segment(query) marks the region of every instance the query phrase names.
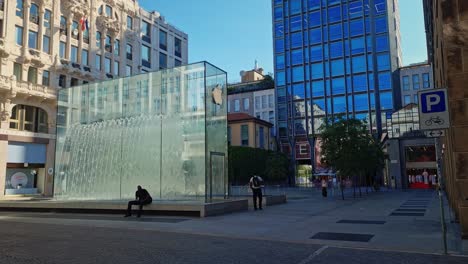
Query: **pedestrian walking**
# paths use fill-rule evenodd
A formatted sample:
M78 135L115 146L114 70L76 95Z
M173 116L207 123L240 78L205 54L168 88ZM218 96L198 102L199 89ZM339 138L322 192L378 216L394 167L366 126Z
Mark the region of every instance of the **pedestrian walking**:
M263 180L260 176L256 175L255 175L250 179L249 184L253 194L253 198L254 210L257 210L258 207L261 210L263 209L262 206L262 189L264 186ZM258 206L257 205L257 197L258 199Z
M325 199L327 196L327 190L328 184L326 180L324 179L323 178L321 183L322 189L322 195Z
M133 204L134 205L138 205L139 207L137 217L141 217L144 205L147 205L152 203L152 198L147 190L142 188L141 186L137 186L137 190L135 194L136 199L132 201L129 201L128 204L127 212L124 217L128 217L131 216L131 212Z

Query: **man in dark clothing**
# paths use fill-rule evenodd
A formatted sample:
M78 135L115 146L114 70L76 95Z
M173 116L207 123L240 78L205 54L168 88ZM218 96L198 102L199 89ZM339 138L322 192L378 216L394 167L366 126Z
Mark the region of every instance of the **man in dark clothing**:
M262 210L262 188L264 187L263 183L263 179L259 176L255 175L250 179L249 183L251 190L252 188L253 198L254 210L258 210L257 209L259 207L260 210ZM257 206L257 197L259 201L258 202L258 207Z
M139 209L137 217L140 217L142 212L143 206L143 205L147 205L152 203L152 198L146 189L144 189L140 186L138 186L137 189L135 196L137 198L133 201L129 201L128 204L127 212L125 216L126 217L132 216L131 215L132 205L139 205Z

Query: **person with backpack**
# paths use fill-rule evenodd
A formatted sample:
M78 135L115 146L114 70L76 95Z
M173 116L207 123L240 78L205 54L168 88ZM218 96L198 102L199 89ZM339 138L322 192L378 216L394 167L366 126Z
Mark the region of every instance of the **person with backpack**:
M254 177L251 177L249 184L253 194L253 200L254 208L256 211L258 207L261 211L263 209L262 206L262 188L264 187L263 180L260 176L256 175L252 176ZM257 208L257 197L259 202Z

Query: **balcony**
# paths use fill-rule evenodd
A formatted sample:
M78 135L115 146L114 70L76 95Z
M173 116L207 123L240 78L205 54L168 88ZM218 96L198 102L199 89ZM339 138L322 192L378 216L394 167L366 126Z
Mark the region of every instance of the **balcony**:
M30 82L26 82L20 81L21 82L17 82L17 92L21 94L25 94L42 97L46 99L55 99L56 97L56 90L46 86L38 84L34 84Z
M29 58L32 64L36 67L40 68L44 66L45 65L44 61L47 59L43 57L42 52L39 51L34 49L29 49L29 54L32 56Z

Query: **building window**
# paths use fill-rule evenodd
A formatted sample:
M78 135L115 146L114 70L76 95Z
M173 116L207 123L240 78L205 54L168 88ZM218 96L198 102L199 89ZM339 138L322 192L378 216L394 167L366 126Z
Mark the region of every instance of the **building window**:
M227 135L228 133L227 137L228 135L228 146L231 146L231 128L232 127L228 126Z
M268 104L267 103L267 99L268 99L266 95L262 95L262 109L267 108Z
M142 21L142 39L145 41L149 43L151 43L151 27L149 23L144 21Z
M407 91L411 89L410 88L409 76L403 76L402 81L403 79L403 90Z
M142 62L143 66L151 68L151 48L145 45L143 45L141 46L141 50Z
M248 111L250 106L249 98L243 98L243 103L244 111Z
M430 80L429 73L423 73L423 88L425 89L430 88Z
M50 54L50 37L44 35L43 38L43 52L48 53L46 54Z
M119 56L120 56L120 41L117 39L115 39L114 42L114 55Z
M113 71L114 69L114 75L117 76L119 75L119 72L120 66L118 61L114 61L114 66Z
M38 6L35 4L31 4L30 11L30 19L29 17L30 22L31 22L38 25L39 23L39 17Z
M259 148L264 149L265 147L265 138L264 127L262 126L263 127L259 127Z
M73 39L79 40L79 34L80 30L79 29L79 25L77 21L73 21L72 26L72 30L71 34Z
M29 67L28 72L28 82L33 84L37 84L37 68L33 67Z
M71 47L71 51L70 58L71 62L76 63L78 62L78 47L72 45Z
M89 54L87 50L85 49L82 50L81 59L81 64L87 66L89 62L88 61Z
M182 61L181 61L177 59L175 59L174 63L175 67L178 67L182 65Z
M83 36L83 42L87 44L89 44L89 31L87 28L85 31L84 29Z
M64 88L66 87L66 76L64 75L60 75L59 78L59 87Z
M271 124L275 124L274 111L269 111L269 117L268 122L273 123Z
M411 96L409 95L405 95L404 98L404 106L405 106L411 103Z
M15 26L16 32L15 30L16 38L16 44L22 46L23 44L23 28L19 26Z
M240 101L241 100L237 99L235 100L234 101L234 111L236 112L240 112Z
M52 12L50 10L46 9L44 13L44 27L48 29L51 29L51 24Z
M14 76L15 76L17 81L22 81L22 65L17 63L14 63Z
M45 70L44 69L42 76L42 85L45 86L49 86L50 84L50 72Z
M128 29L132 30L133 28L133 18L129 16L127 16L127 29Z
M111 7L108 5L106 5L105 8L105 13L107 17L111 18L112 16L112 7Z
M420 89L420 83L419 76L420 75L416 74L412 76L413 85L413 89L416 90Z
M244 146L248 146L249 144L249 140L248 125L241 125L241 145Z
M59 54L60 58L65 58L65 54L66 44L65 42L60 42L59 45Z
M16 130L33 132L38 133L48 133L47 114L44 110L36 107L23 105L17 105L13 107L12 112L10 119L10 129L14 129Z
M260 109L261 105L261 97L259 96L255 96L255 107L256 109Z
M299 154L302 155L307 155L308 153L308 146L304 144L300 144L302 145L299 145Z
M180 39L176 38L175 39L175 56L180 57L182 57L182 41Z
M132 45L128 44L126 46L126 57L128 60L132 60L133 58L132 53L133 55L133 49Z
M131 76L132 74L132 66L128 65L126 65L126 76Z
M419 103L418 96L419 95L414 95L414 103L417 104Z
M33 49L37 49L38 43L38 36L37 38L38 33L34 31L29 31L28 40L28 44L29 48Z
M274 96L275 95L271 94L269 96L268 94L269 107L272 108L274 107Z
M160 53L159 56L159 67L160 69L164 69L167 68L167 55L163 53Z
M67 19L63 16L61 16L60 23L60 34L63 35L67 35Z
M159 35L159 45L160 49L165 50L167 50L167 32L160 30Z
M24 0L17 0L16 9L16 16L23 18L24 14L23 12L24 10L24 6L23 4Z
M111 70L111 59L106 57L105 60L105 72L110 74L112 73Z
M70 88L71 87L78 86L79 85L78 81L79 80L75 78L71 78Z
M96 55L95 58L95 65L96 69L100 71L101 69L101 55Z
M111 41L112 43L111 37L108 35L106 35L105 42L105 51L110 52L111 54L112 50L112 46Z
M102 45L101 47L101 34L98 30L98 32L96 32L96 45L98 49L101 49Z

